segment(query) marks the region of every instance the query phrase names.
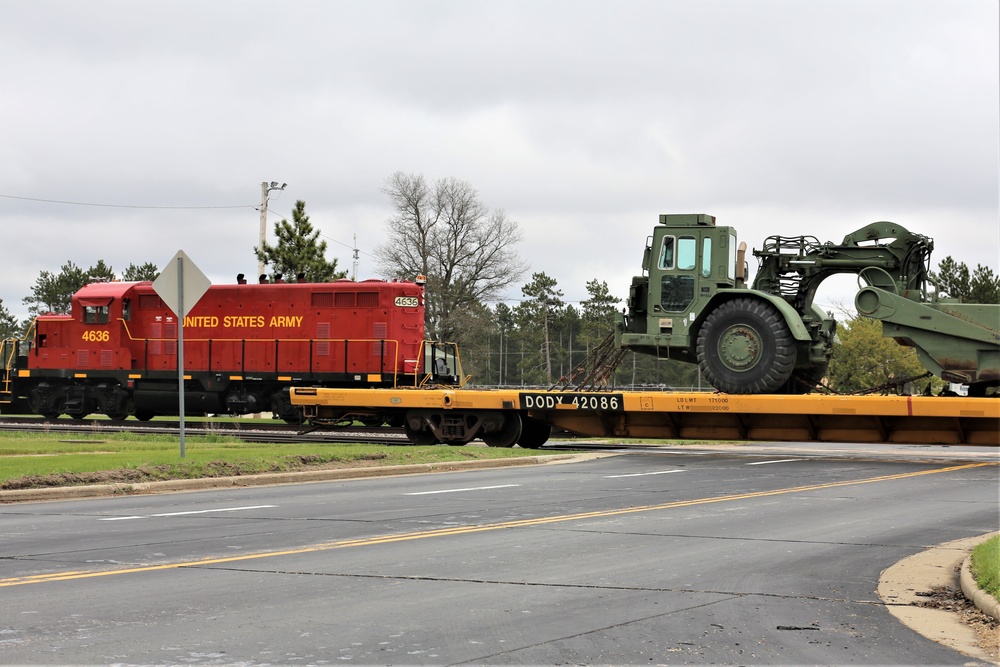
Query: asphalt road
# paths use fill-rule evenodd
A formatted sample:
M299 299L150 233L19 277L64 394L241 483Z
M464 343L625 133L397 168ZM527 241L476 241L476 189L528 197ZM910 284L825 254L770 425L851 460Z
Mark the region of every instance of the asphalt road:
M977 664L965 656L925 638L897 622L875 593L881 570L931 545L998 530L998 473L995 452L984 457L814 456L786 447L779 456L692 452L625 454L577 463L201 492L0 506L0 664L780 664Z

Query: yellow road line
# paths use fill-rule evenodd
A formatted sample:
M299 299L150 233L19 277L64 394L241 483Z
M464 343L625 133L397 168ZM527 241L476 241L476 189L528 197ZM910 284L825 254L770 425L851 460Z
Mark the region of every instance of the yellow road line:
M358 547L525 527L670 509L750 499L904 479L981 467L999 465L992 462L959 465L915 472L786 488L773 490L678 501L654 505L648 505L503 522L473 526L460 526L423 531L337 541L284 550L166 564L98 571L68 571L0 579L0 587L101 577L224 564L267 558L319 552L343 548Z

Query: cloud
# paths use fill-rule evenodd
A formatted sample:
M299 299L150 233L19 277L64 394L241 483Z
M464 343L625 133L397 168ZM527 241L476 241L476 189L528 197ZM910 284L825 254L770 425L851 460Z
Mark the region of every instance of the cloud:
M119 205L88 207L0 198L6 269L0 275L0 300L21 316L23 299L41 270L56 271L67 259L86 267L103 258L120 271L130 263L163 263L182 247L214 281L254 271L261 180L290 184L270 205L272 222L301 199L342 267L349 267L356 235L361 259L360 277L369 277L389 210L380 185L396 170L468 180L491 208L501 208L526 231L520 250L533 269L555 277L569 300L584 298L587 279L606 279L614 294L625 297L646 237L660 212L706 212L735 227L752 247L771 234L809 234L835 241L873 220L888 219L937 239L936 261L949 254L966 263L1000 267L998 220L998 8L992 0L732 0L641 2L420 1L416 2L106 1L3 2L0 55L9 66L0 87L0 195ZM125 206L241 206L245 208L129 208Z

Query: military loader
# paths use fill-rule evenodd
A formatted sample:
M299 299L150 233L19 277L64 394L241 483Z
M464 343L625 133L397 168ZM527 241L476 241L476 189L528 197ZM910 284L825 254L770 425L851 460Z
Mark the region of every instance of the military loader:
M859 285L854 304L859 314L881 320L883 335L914 348L922 365L944 381L969 385L970 396L981 396L1000 384L1000 304L968 304L938 294L928 270L933 240L891 222L874 222L846 236L841 243L820 243L814 236L770 236L754 254L760 265L751 286L747 287L746 243L739 243L734 228L717 225L714 215L662 215L647 242L642 263L643 275L633 277L626 309L617 316L614 341L619 348L698 364L703 378L720 391L735 394L808 393L824 376L834 347L836 321L813 303L818 288L828 276L843 273L857 274Z

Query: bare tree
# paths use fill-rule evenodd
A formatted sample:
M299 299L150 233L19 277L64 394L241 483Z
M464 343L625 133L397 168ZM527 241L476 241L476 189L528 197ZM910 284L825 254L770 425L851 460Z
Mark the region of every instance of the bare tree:
M427 278L426 303L428 336L444 340L457 340L458 328L455 316L462 311L496 298L525 272L526 266L514 250L515 245L521 238L517 223L509 219L501 209L490 211L471 184L452 178L440 179L430 186L422 175L397 172L386 180L382 190L391 200L395 213L386 223L387 241L376 248L375 255L381 272L388 277L400 277L411 280L419 274Z

